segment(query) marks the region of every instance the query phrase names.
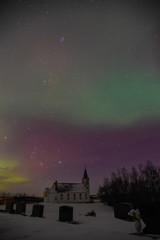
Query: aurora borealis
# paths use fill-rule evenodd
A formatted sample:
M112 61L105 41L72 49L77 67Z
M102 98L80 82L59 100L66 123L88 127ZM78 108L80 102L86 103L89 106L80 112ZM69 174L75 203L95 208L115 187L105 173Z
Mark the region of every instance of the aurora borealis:
M42 194L45 187L51 185L54 180L69 182L80 182L86 165L91 184L91 193L96 193L99 185L103 182L104 177L109 176L111 172L124 166L128 169L133 166L150 160L155 164L159 164L160 154L159 146L160 140L160 63L160 22L159 7L157 1L132 0L127 1L77 0L52 1L46 0L1 0L0 5L0 124L0 191L20 192Z

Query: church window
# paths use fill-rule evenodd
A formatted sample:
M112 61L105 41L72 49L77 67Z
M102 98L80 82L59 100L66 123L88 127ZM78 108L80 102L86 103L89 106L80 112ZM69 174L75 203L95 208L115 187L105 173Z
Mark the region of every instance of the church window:
M67 196L67 200L70 200L70 196L68 192Z
M81 201L82 198L82 194L80 192L79 197Z
M60 197L61 200L63 200L63 194L61 194Z
M75 192L73 196L74 200L76 200L76 196Z

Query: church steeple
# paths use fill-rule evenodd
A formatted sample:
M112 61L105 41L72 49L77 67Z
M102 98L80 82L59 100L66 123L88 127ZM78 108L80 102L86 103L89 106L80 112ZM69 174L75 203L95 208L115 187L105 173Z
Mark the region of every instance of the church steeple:
M83 185L88 189L89 192L89 178L87 172L86 167L85 167L83 176L82 181Z
M88 176L87 171L85 166L84 175L83 173L83 178L88 179L89 179Z

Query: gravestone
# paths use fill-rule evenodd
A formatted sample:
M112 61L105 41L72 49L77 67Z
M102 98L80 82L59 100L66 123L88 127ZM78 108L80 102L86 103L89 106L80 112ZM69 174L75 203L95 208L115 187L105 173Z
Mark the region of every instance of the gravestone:
M16 208L15 213L18 214L25 214L26 208L26 203L24 202L17 202L16 204Z
M11 213L15 213L14 212L13 208L14 204L13 202L8 202L6 203L5 212Z
M61 206L59 209L59 221L73 221L73 207L67 206Z
M141 216L142 219L146 226L143 228L142 232L145 234L160 234L160 202L154 202L150 203L147 203L140 206L139 208Z
M32 215L30 216L35 217L43 217L43 214L44 206L39 204L34 204L33 207L32 211Z
M132 217L128 215L128 213L132 208L133 210L133 205L132 203L128 203L122 202L124 203L118 203L114 205L114 217L117 218L124 220L126 220L131 221L132 219Z

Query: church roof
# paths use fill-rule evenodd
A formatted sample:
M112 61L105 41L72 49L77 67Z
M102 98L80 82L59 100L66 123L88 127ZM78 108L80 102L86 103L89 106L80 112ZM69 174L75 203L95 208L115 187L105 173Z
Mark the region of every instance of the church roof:
M86 187L81 183L57 183L57 191L60 192L64 193L65 192L86 192Z

